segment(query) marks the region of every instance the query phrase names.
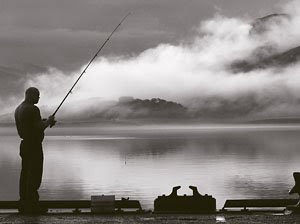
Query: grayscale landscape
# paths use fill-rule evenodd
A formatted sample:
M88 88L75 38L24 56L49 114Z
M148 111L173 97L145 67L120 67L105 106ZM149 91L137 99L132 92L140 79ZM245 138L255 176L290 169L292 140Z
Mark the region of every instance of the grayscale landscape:
M42 200L68 200L90 199L91 195L114 195L139 200L145 209L153 209L153 201L157 196L170 193L173 186L181 185L180 194L191 194L188 185L197 186L200 193L212 195L217 199L217 208L221 209L227 199L252 198L297 198L287 195L294 183L292 173L299 170L300 146L300 1L290 1L203 0L177 1L115 0L109 1L73 1L2 0L0 4L0 173L1 182L0 200L18 200L18 188L21 165L19 153L20 138L15 127L14 110L24 100L24 91L32 85L40 90L39 108L44 119L52 114L98 48L126 13L132 12L100 54L91 65L55 116L57 124L45 131L44 150L44 171L40 194Z

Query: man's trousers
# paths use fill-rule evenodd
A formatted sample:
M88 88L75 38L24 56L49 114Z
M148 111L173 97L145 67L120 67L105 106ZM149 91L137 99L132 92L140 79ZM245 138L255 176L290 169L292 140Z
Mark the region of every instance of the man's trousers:
M33 205L38 203L39 197L38 190L41 184L42 179L43 167L43 156L42 143L38 142L34 142L22 140L20 146L20 155L22 159L22 168L20 176L19 188L20 202L25 205Z

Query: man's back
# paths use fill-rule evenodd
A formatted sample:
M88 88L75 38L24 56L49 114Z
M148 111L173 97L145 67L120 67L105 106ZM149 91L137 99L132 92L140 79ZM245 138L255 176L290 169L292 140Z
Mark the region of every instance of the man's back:
M20 137L21 138L26 141L35 142L42 142L44 137L44 133L43 129L40 128L41 117L40 112L38 107L29 103L25 101L24 101L16 108L15 113L15 120L18 133Z

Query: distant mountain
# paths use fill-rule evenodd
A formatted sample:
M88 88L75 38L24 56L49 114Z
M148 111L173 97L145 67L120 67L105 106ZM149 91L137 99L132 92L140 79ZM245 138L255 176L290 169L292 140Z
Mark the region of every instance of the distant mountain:
M11 66L5 65L5 66L0 64L0 95L2 99L4 99L8 96L12 96L19 97L23 96L24 83L29 79L35 76L40 73L45 72L49 71L48 70L47 68L27 63L28 64L20 64Z
M252 24L252 28L250 31L250 35L260 35L269 30L270 27L275 24L275 25L279 25L286 21L287 21L291 18L290 17L288 14L280 13L275 13L259 18L257 18Z
M265 69L271 67L285 67L292 64L296 63L300 61L300 46L298 46L287 51L280 53L264 58L257 62L253 62L245 60L237 61L231 64L231 69L235 71L236 72L249 72L253 70L260 69Z
M248 72L259 69L264 69L272 67L279 68L285 67L300 61L300 46L299 46L280 52L276 49L277 48L270 43L267 45L263 46L256 49L249 58L241 59L235 61L230 65L230 69L236 72ZM270 15L256 19L253 23L249 35L252 36L257 36L262 35L269 30L272 25L281 25L289 20L290 16L286 14L272 14Z
M125 119L149 119L157 118L159 119L164 118L162 119L170 118L168 119L177 118L183 118L187 117L187 110L185 107L178 103L158 98L146 99L145 100L139 99L135 99L132 97L121 97L117 103L113 106L96 115L96 117L100 117L112 120Z
M153 119L159 120L162 119L166 120L171 119L183 119L188 118L187 108L178 103L158 98L146 99L135 99L132 97L122 97L117 101L105 101L100 98L96 98L84 100L83 102L79 101L67 104L62 109L59 113L60 122L68 122L66 123L81 122L106 121L131 120L138 119L142 120ZM4 124L9 123L13 123L14 121L13 112L8 114L0 115L0 123ZM48 108L41 107L42 115L51 114L53 111Z
M230 119L241 119L246 120L247 118L246 116L250 114L256 114L264 110L271 105L272 105L273 99L267 100L262 103L254 94L248 93L250 94L245 94L235 98L228 98L224 97L216 96L207 97L203 99L199 98L195 98L187 103L191 106L189 106L189 112L190 116L197 118L216 119L221 119L225 120Z

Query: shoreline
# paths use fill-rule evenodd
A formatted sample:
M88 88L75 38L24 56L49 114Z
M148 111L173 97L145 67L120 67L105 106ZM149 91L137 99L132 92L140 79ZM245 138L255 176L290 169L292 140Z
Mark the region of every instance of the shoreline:
M251 223L279 224L284 223L300 223L300 215L290 215L267 213L236 214L228 213L230 214L225 213L206 215L176 214L177 215L161 214L132 214L110 215L81 214L70 214L62 213L30 216L20 215L15 213L7 214L0 213L0 223L11 223L15 224L28 223L62 223L66 224L81 223L118 223L131 224L135 223L148 224L155 224L160 223L169 224L173 223L177 224L188 223L201 223L205 224L218 223L228 223L232 224Z

